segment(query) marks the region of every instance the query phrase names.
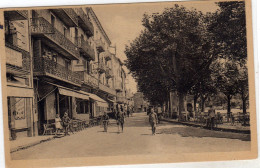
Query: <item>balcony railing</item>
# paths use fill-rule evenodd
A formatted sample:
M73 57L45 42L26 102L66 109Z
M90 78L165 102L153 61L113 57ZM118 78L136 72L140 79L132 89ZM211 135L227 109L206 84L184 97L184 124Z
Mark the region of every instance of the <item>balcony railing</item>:
M78 25L78 17L75 11L71 8L61 8L57 9L51 9L51 11L57 15L68 27L77 27Z
M74 9L79 18L78 21L79 19L79 26L86 32L88 36L93 36L94 34L94 29L93 25L90 21L88 17L85 13L82 8L76 8Z
M89 46L88 42L86 42L83 38L77 37L76 40L75 40L79 48L81 53L86 56L91 60L95 60L95 53L94 49L92 49L90 45Z
M9 20L27 20L28 18L28 11L26 10L13 10L11 11L6 11L4 12L4 16Z
M104 52L105 50L105 43L101 41L103 40L100 39L95 41L97 50L100 52Z
M48 44L53 46L65 56L69 57L71 59L79 59L79 55L80 55L78 48L68 39L51 24L48 21L41 17L37 18L32 18L31 25L31 32L33 36L35 36L46 37L42 39L45 40L47 39L49 43Z
M88 85L94 88L98 88L99 84L99 80L94 77L90 75L85 72L82 72L84 77L84 84Z
M107 78L112 78L113 77L113 73L111 68L107 67L106 70L105 74Z
M104 73L106 70L105 64L103 62L99 62L98 64L98 68L97 69L99 73Z
M29 52L26 51L14 45L9 43L5 43L6 49L5 48L6 54L6 64L9 66L7 67L11 66L11 67L16 69L17 70L25 72L31 72L31 60Z
M115 96L116 95L116 91L114 89L110 88L109 87L104 85L100 83L99 84L99 89L103 91L104 92L108 93Z
M40 57L40 58L35 57L34 60L34 74L37 76L47 76L70 83L77 85L81 85L81 84L83 80L83 76L78 72L73 72L70 70L65 68L64 66L60 65L52 60L47 58Z

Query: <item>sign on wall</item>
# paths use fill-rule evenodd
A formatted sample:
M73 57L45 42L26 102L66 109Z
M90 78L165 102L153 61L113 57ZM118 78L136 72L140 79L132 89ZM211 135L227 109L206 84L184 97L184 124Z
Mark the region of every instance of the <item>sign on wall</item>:
M9 64L19 67L22 67L22 53L7 47L5 48L6 54L6 63Z

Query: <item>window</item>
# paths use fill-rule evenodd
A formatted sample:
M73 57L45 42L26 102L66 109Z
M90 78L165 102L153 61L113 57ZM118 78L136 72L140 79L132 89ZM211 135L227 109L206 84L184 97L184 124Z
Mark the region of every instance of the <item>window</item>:
M51 23L54 28L55 25L55 18L52 14L51 16Z
M66 70L70 70L70 61L69 60L65 60L65 66Z
M89 114L90 110L89 109L90 102L82 99L76 99L76 106L77 104L76 109L77 114Z
M63 30L63 35L66 36L66 31L67 29L64 25Z

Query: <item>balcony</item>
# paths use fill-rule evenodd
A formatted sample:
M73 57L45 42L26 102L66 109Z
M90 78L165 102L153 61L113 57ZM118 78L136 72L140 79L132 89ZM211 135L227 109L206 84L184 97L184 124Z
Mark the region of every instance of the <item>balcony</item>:
M66 57L72 60L78 60L80 54L78 48L68 39L60 32L54 27L48 21L41 17L39 18L32 18L31 25L31 32L32 36L37 37L39 37L52 48L56 50Z
M78 23L81 28L86 32L89 37L90 35L90 37L94 35L94 29L93 25L90 21L88 17L85 13L82 8L76 8L74 9L76 13L78 16Z
M4 15L6 19L11 21L16 20L27 20L28 18L28 11L26 10L14 10L10 11L4 11Z
M97 40L95 41L97 50L100 52L104 52L105 50L105 43L100 40L102 39Z
M103 62L99 62L98 64L98 68L97 69L99 73L105 73L106 69L105 64Z
M126 98L122 96L117 96L117 103L126 103Z
M105 76L106 74L106 78L112 78L113 77L113 73L111 68L107 67L106 69Z
M122 86L122 82L118 81L116 81L114 87L117 92L122 92L123 90Z
M34 75L37 76L45 76L49 77L66 82L74 85L81 86L81 84L83 80L83 76L78 72L72 72L71 70L67 69L63 66L58 64L52 60L47 58L40 57L40 58L35 57L34 60Z
M74 10L71 8L61 8L57 9L51 9L51 11L61 19L65 24L66 25L69 27L77 27L78 25L78 17Z
M95 77L94 77L90 75L85 72L82 72L84 77L84 82L83 83L94 88L98 88L99 84L98 78L97 80Z
M89 42L86 42L83 38L77 37L76 40L75 40L79 48L80 53L84 56L85 56L90 60L95 60L95 53L94 49L90 48L92 47L87 43Z
M116 96L116 91L114 89L110 88L109 87L104 85L100 83L99 84L99 89L102 91L114 96Z
M104 52L104 57L106 61L108 61L112 59L112 56L110 52L109 51L105 51L107 52Z
M31 72L31 61L29 52L26 51L14 45L9 43L5 43L6 61L7 72L15 74L27 74Z

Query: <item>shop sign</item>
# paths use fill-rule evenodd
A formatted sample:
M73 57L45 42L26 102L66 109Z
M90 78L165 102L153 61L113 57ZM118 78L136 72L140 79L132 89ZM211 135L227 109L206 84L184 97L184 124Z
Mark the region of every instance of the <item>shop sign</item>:
M5 48L6 54L6 63L9 64L19 67L22 67L22 53L7 47Z
M15 106L14 117L15 115L15 120L20 120L25 119L25 100L26 99L22 98L17 99L19 98L15 99L17 100Z

